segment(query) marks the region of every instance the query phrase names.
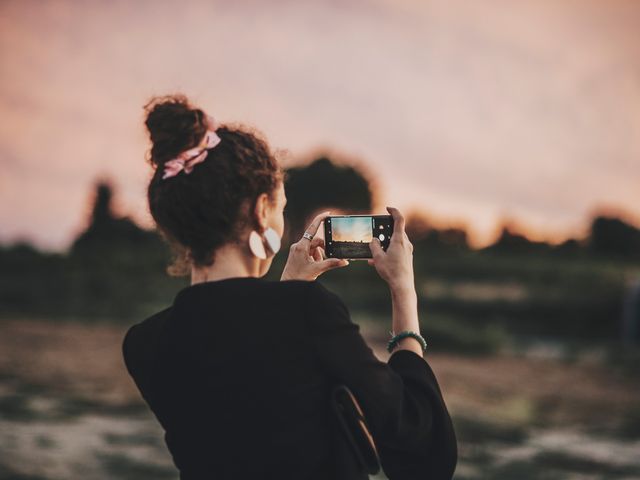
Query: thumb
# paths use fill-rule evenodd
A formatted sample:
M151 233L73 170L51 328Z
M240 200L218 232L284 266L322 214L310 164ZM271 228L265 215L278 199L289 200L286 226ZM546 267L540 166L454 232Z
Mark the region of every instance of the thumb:
M380 243L379 239L374 237L370 243L369 242L370 249L372 253L372 257L375 259L378 256L384 252Z

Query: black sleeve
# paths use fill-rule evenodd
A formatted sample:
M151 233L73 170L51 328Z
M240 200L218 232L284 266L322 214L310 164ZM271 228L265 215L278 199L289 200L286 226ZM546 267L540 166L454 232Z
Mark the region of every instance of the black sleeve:
M378 450L383 470L390 480L447 479L452 478L457 460L457 445L452 423L435 376L428 364L422 357L411 351L397 350L392 354L387 364L378 360L359 332L359 325L352 322L348 309L342 300L316 280L310 283L307 301L307 318L312 344L322 363L336 382L343 383L350 388L360 403Z

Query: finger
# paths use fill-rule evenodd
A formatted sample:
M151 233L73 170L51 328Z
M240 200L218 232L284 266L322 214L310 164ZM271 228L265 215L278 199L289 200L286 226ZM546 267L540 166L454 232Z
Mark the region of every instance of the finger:
M311 260L313 252L314 251L309 249L309 243L299 240L291 245L290 250L290 256L303 258L307 258Z
M315 247L313 250L313 257L315 261L319 262L323 260L322 253L320 249L320 247Z
M404 217L399 210L393 207L386 206L386 209L391 215L394 221L394 226L393 235L397 238L404 232L405 226L405 221Z
M369 266L375 266L375 260L373 259L367 259L367 262Z
M299 241L295 243L300 245L300 248L304 250L305 246L308 246L308 251L310 256L315 257L314 252L317 247L325 248L325 242L323 238L315 237L308 243L303 240L309 240L304 237Z
M310 244L310 249L315 249L316 247L320 247L324 248L325 247L325 243L324 239L318 237L314 237Z
M378 239L374 237L370 243L369 244L373 259L379 257L384 254L384 250L383 250L379 240Z
M318 263L321 272L325 272L332 269L343 267L349 265L349 261L345 259L339 259L331 258Z
M290 256L297 255L302 251L301 244L301 242L295 242L291 244L289 248L290 254Z
M330 211L324 211L316 216L308 227L306 228L305 232L310 234L314 236L316 234L321 222L330 214Z

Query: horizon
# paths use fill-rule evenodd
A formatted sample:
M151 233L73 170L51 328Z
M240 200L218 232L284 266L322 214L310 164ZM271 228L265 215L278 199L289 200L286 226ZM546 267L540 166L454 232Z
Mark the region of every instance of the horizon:
M469 241L469 232L464 224L440 224L423 211L411 210L405 218L408 222L412 220L425 221L429 229L442 231L448 228L460 229L465 232L469 249L478 250L495 245L505 229L511 234L524 236L527 241L534 243L545 243L551 247L558 246L565 241L573 240L583 245L591 238L589 230L583 235L564 238L555 242L548 239L537 239L529 235L517 220L505 221L498 226L495 237L489 242L481 246L475 245ZM357 226L353 223L363 217L369 218L374 212L355 215L339 208L335 208L331 211L337 215L348 214L349 218L344 219L348 224L341 223L339 227L334 225L334 241L341 235L345 237L345 242L353 242L355 236L370 236L370 223L366 222ZM0 241L0 248L10 248L25 244L44 254L68 254L74 242L91 227L92 217L91 212L94 206L95 196L93 200L87 203L90 208L83 224L73 236L69 245L63 249L53 250L41 247L35 243L25 238L17 238L11 241ZM133 216L125 213L118 213L114 207L118 202L117 194L110 198L109 211L113 219L132 221L139 229L151 232L156 231L155 225L149 226L140 225ZM623 211L594 211L589 220L589 226L598 218L616 219L640 230L640 226L630 221ZM118 190L110 179L103 179L94 183L94 194L98 183L106 182L112 194ZM326 210L323 208L319 208L315 211ZM371 240L365 240L366 244Z

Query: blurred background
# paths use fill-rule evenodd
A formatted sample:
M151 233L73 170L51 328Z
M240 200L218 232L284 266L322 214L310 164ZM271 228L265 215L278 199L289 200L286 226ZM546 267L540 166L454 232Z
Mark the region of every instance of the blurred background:
M385 213L386 204L400 208L407 218L407 231L412 243L422 331L430 346L426 357L437 374L458 432L460 455L455 479L640 479L640 3L630 0L417 1L407 0L275 1L1 1L0 11L0 479L177 479L160 430L123 368L120 347L126 328L167 306L190 279L167 276L171 253L153 228L145 197L150 174L142 107L152 95L182 92L222 122L239 122L264 133L288 171L285 242L267 277L278 281L290 243L298 239L312 215L329 207L336 213ZM391 304L386 285L365 262L352 262L348 267L322 275L320 281L340 295L379 358L388 359L384 347L391 325Z

